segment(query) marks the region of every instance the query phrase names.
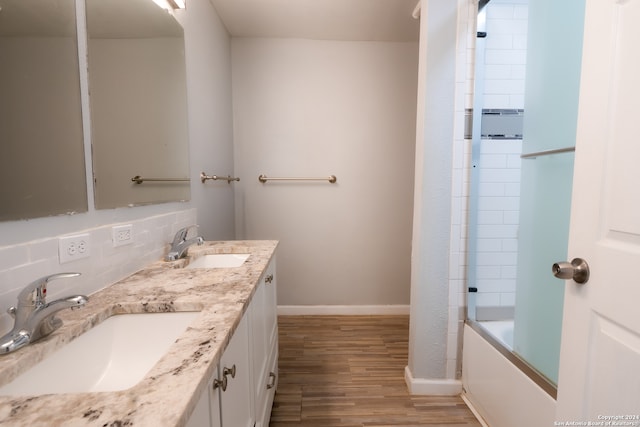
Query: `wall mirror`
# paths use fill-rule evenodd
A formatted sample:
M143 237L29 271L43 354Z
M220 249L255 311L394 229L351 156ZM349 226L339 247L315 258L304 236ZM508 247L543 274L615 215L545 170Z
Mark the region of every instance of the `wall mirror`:
M0 0L0 148L0 220L15 220L87 211L87 196L84 157L82 120L76 27L75 0Z
M89 79L92 131L92 142L96 209L102 209L186 200L190 198L186 93L186 80L183 29L174 17L150 0L86 0L87 12ZM139 184L131 180L137 176L147 179L162 179L159 181L145 181Z

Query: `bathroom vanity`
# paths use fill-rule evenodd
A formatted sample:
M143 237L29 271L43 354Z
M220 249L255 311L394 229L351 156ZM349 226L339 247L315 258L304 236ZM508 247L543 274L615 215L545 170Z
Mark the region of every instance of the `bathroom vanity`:
M276 241L229 241L225 242L207 242L203 245L191 247L187 258L172 262L160 261L90 296L89 302L81 309L59 313L64 325L51 335L18 351L0 357L0 391L22 381L30 370L48 362L49 356L82 339L82 334L110 318L133 313L153 319L153 313L193 312L193 318L153 366L142 374L135 365L139 354L130 354L132 373L141 374L142 379L132 386L106 386L98 391L79 385L62 386L53 390L38 389L38 381L29 380L29 392L3 392L0 396L0 424L21 426L80 425L229 426L267 426L277 382L277 327L275 259ZM235 266L228 266L226 256L210 258L224 260L220 268L210 263L200 268L190 262L214 254L249 254ZM97 356L82 354L71 353L78 368L96 363ZM83 369L58 372L60 384L73 383L70 378L83 374ZM163 332L162 323L140 335L140 340ZM105 347L104 352L118 351ZM93 347L101 347L99 340Z

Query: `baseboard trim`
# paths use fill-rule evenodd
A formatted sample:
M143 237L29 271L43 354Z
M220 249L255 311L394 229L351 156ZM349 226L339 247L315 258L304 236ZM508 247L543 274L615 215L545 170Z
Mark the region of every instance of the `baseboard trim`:
M409 390L409 393L413 395L432 395L451 396L460 395L462 392L462 383L460 380L444 379L426 379L414 378L408 366L405 366L405 381Z
M410 305L280 305L278 308L278 315L409 315Z
M473 404L468 398L464 392L461 395L461 397L464 402L474 415L482 427L489 427L489 426L484 419L477 410Z

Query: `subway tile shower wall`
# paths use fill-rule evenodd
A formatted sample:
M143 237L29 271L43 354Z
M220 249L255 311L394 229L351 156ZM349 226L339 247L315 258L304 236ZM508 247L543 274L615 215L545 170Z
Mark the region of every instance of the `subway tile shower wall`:
M519 116L524 108L528 10L528 0L491 0L487 10L484 76L483 113L501 113L486 123L502 126L507 122L506 130L494 129L483 121L483 134L486 126L488 133L505 139L482 139L480 144L477 233L476 280L476 305L477 309L513 307L515 302L516 269L517 259L517 235L519 219L520 174L522 142L520 129L522 117L511 115L517 112ZM518 127L512 124L518 118Z
M528 11L527 1L512 0L508 1L500 0L491 2L487 10L487 32L485 58L484 108L513 109L524 109L525 74L526 58Z
M188 209L126 222L133 225L133 242L127 245L114 247L112 236L112 227L122 223L105 224L94 228L82 230L72 234L89 234L90 256L60 265L58 251L58 236L41 239L8 246L0 247L0 331L8 331L14 322L5 311L16 303L17 295L23 287L34 280L47 275L63 272L82 272L80 277L53 282L47 289L50 300L69 294L89 294L116 282L139 270L149 263L159 260L163 257L173 236L178 229L196 223L196 209Z
M458 36L456 49L457 61L456 74L455 125L453 147L452 182L452 211L450 248L449 305L446 362L446 379L462 378L462 334L466 312L466 261L467 231L468 181L470 162L470 147L471 141L465 134L465 125L467 121L467 112L473 107L473 70L475 23L477 7L473 0L458 0Z
M520 177L520 155L522 147L522 140L482 140L481 147L478 198L476 280L478 291L476 302L478 307L496 307L513 306L515 302L515 294L517 251L517 237L519 217Z

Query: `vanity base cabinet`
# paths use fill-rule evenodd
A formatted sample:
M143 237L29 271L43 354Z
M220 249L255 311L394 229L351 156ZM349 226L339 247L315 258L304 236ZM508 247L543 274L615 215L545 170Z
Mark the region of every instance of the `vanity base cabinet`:
M265 286L264 303L264 312L265 320L264 324L265 336L268 341L271 345L276 344L275 348L277 349L278 334L277 319L277 289L276 270L275 259L273 259L269 265L265 274L264 282Z
M268 427L278 379L278 341L275 270L275 259L272 260L257 285L250 304L232 336L221 358L213 378L209 379L207 389L200 398L192 415L185 426L190 427Z
M256 427L268 427L274 395L277 385L277 360L278 354L276 288L275 260L272 260L260 281L251 304L252 323L251 338L254 375L253 376L255 381L253 385L256 419Z

